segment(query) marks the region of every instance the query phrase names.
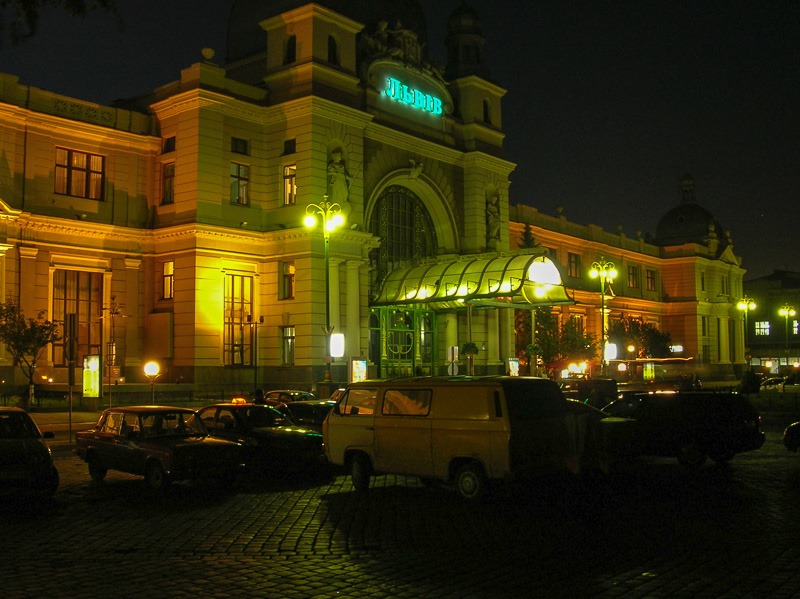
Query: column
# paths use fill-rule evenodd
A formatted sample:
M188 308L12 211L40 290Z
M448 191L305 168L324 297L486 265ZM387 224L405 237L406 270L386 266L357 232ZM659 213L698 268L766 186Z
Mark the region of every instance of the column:
M124 362L119 365L140 370L142 363L142 349L139 345L138 336L140 321L140 314L139 291L140 271L142 260L133 258L125 258L125 303L124 312L125 318L120 320L124 321L125 332L124 336L125 342L124 352L121 356Z
M346 263L346 306L345 313L346 321L344 333L345 337L346 358L361 356L361 322L360 313L361 309L360 298L360 270L361 262L358 260L348 260Z

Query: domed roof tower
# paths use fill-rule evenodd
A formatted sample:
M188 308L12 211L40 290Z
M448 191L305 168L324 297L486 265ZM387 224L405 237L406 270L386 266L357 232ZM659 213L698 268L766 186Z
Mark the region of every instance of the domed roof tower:
M693 177L688 174L683 177L681 184L682 197L679 205L671 209L659 220L656 231L655 244L662 246L679 245L687 243L697 243L705 245L711 240L719 240L721 250L728 245L724 230L718 221L711 213L696 202L695 195L695 185Z
M461 4L453 11L448 21L446 44L447 48L447 61L445 76L449 79L455 79L470 75L478 75L482 77L488 77L488 71L483 62L483 55L485 40L481 32L481 23L475 11L462 0Z

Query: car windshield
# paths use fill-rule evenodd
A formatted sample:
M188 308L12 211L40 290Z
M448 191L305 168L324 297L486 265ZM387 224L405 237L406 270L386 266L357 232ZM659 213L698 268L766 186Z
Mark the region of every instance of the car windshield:
M141 426L144 436L205 436L207 433L200 420L191 412L176 411L174 412L162 412L146 413L141 415Z
M0 439L22 439L39 438L40 434L35 425L28 415L24 413L7 413L5 414L0 414Z

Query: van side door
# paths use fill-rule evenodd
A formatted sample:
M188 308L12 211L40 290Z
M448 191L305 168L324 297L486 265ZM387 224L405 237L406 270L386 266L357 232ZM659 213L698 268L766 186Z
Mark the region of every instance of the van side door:
M433 473L430 411L432 392L430 388L390 388L385 388L380 406L380 411L375 420L375 442L376 452L375 465L376 469L391 473L431 476Z

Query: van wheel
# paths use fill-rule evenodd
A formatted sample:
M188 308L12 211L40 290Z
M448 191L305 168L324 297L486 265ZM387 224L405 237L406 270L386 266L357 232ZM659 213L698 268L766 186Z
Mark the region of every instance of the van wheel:
M678 448L677 458L680 464L686 467L694 468L702 466L705 462L707 457L696 441L692 440L684 440Z
M488 484L488 480L482 467L475 463L468 463L459 467L456 472L454 479L456 490L461 497L468 500L476 500L485 494Z
M365 455L359 453L352 456L350 466L350 472L353 486L356 491L362 492L368 490L370 482L371 467L369 461Z

